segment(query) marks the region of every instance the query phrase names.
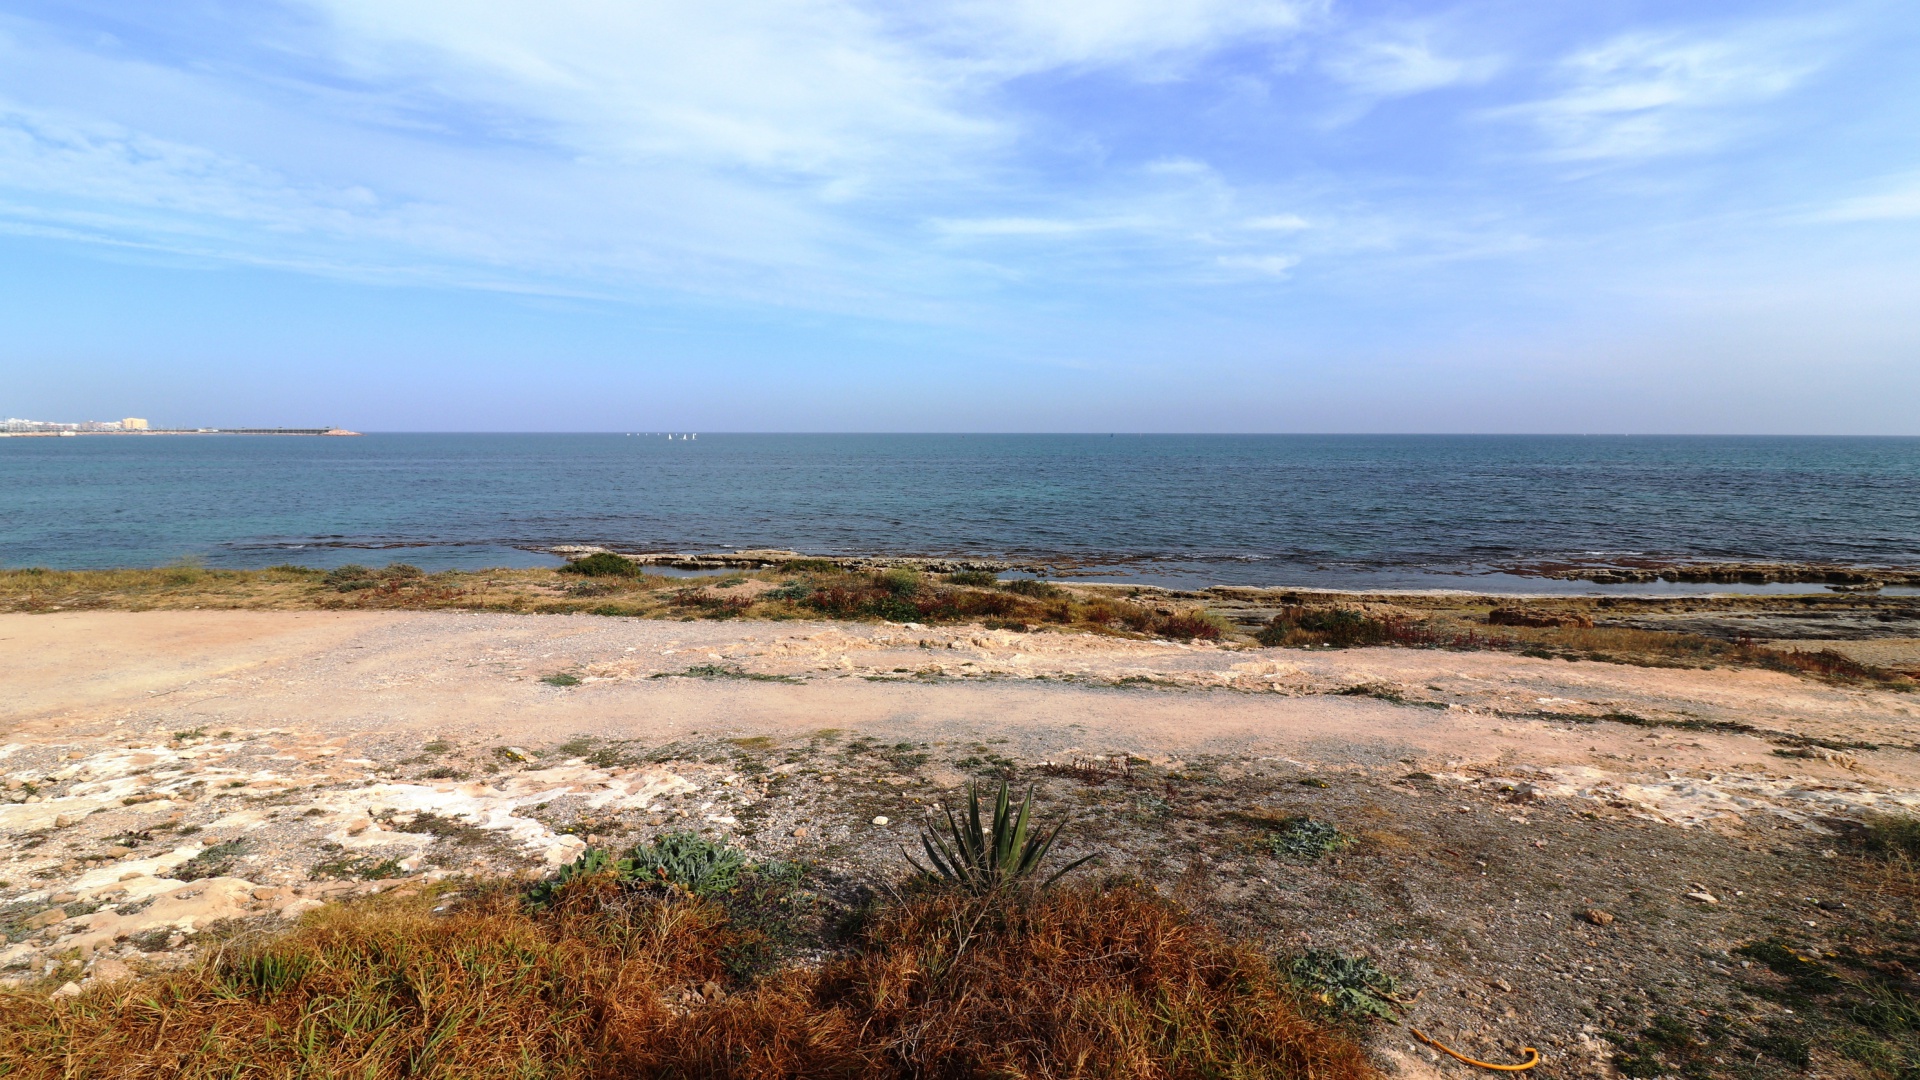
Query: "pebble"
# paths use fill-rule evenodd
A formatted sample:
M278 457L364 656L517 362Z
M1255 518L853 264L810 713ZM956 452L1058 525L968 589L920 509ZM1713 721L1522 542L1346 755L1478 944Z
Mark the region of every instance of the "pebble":
M791 836L795 838L805 838L808 834L808 830L804 827L798 827L791 831Z
M1718 898L1708 892L1702 890L1685 893L1686 898L1708 904L1719 904Z
M885 816L876 816L871 823L877 826L885 826L889 824L890 819Z
M1593 925L1603 927L1611 925L1615 920L1615 916L1605 911L1597 909L1591 909L1583 913L1582 918Z

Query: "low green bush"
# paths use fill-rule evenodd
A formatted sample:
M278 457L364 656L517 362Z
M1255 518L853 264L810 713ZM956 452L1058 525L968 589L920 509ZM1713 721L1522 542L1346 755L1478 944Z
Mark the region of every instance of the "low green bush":
M591 576L638 578L643 575L643 568L636 562L611 552L597 552L571 561L559 568L559 572Z

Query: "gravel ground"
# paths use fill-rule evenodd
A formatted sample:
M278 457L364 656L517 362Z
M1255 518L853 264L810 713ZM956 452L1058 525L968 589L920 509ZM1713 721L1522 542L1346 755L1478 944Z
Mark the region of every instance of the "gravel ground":
M1396 648L1313 653L826 624L688 625L568 617L389 615L160 614L0 617L7 700L0 827L0 976L37 992L183 961L200 935L276 925L327 899L461 874L541 876L591 844L617 847L687 828L809 866L818 889L841 905L905 873L901 848L971 781L1032 787L1045 812L1071 818L1058 857L1101 856L1079 874L1139 875L1284 956L1364 958L1397 981L1395 1019L1367 1029L1384 1065L1408 1074L1471 1072L1411 1040L1410 1025L1473 1056L1504 1061L1537 1046L1551 1075L1897 1076L1905 1034L1861 1019L1868 990L1912 1002L1919 951L1915 876L1865 852L1860 825L1872 812L1920 805L1912 696L1831 686L1775 673L1662 670Z

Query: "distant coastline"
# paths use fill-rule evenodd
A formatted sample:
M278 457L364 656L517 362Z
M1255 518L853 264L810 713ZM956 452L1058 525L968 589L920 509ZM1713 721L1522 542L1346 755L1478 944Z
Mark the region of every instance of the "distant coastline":
M0 432L0 438L36 438L82 436L214 435L272 435L329 437L344 436L361 436L360 432L339 428L196 428L192 429L142 428L138 429L10 431Z

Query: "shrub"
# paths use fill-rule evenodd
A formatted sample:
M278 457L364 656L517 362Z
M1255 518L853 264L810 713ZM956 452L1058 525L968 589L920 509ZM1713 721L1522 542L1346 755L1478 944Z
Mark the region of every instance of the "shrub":
M883 571L875 575L875 584L893 596L903 598L913 597L920 592L924 584L923 577L918 571L904 567L895 567Z
M1859 843L1869 852L1888 858L1901 858L1920 861L1920 818L1885 815L1879 815L1868 820Z
M360 588L373 587L374 571L369 567L360 564L348 563L334 568L326 573L322 579L324 584L346 591L356 587Z
M793 559L780 565L783 570L797 573L810 574L829 574L841 572L842 567L836 562L829 559L815 559Z
M1391 628L1386 621L1372 618L1359 611L1343 608L1313 608L1289 606L1273 617L1255 638L1263 645L1326 644L1341 647L1384 644L1391 639Z
M1035 579L1017 579L1001 583L1000 588L1016 594L1037 599L1052 599L1064 596L1064 590L1051 583Z
M948 583L960 586L988 588L999 584L997 575L991 571L979 570L963 570L947 575L946 579Z
M1129 629L1156 637L1180 640L1219 640L1223 635L1223 625L1215 618L1201 609L1177 612L1128 605L1120 614L1120 619Z
M559 572L599 577L640 578L644 572L641 566L633 560L610 552L596 552L580 558L571 560L559 568Z
M964 822L946 809L946 836L931 828L922 831L921 842L932 868L923 867L908 854L908 861L923 874L935 875L964 892L979 895L1027 883L1038 871L1065 822L1056 823L1051 830L1029 834L1032 792L1015 808L1010 805L1009 786L1003 781L999 787L990 823L982 824L977 788L969 784L967 813ZM1090 854L1067 865L1047 879L1043 888L1094 857Z

